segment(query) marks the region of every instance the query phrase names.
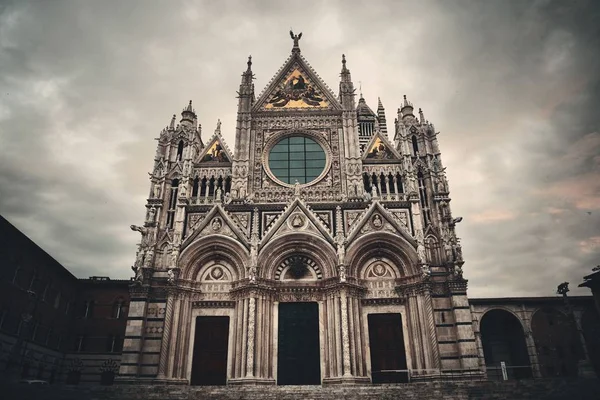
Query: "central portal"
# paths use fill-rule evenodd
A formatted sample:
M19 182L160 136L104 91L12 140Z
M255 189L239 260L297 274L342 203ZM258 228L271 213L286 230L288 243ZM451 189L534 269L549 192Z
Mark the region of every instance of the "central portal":
M321 383L318 319L318 303L279 303L278 332L278 360L277 381L279 385L317 385Z

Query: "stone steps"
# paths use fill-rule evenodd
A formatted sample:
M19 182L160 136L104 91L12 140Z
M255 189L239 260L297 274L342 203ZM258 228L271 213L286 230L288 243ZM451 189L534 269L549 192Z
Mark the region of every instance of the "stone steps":
M1 387L0 398L7 400L34 400L41 399L64 400L176 400L209 399L240 400L318 400L333 399L366 400L438 399L451 400L494 400L498 399L523 400L600 400L600 380L569 380L561 379L547 380L536 380L501 382L437 382L385 385L325 386L232 386L206 387L130 385L117 385L108 387L98 386L39 386L5 385Z

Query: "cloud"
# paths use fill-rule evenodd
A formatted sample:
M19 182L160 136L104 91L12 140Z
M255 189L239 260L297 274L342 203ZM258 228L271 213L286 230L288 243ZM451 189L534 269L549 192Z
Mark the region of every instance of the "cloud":
M252 54L257 95L267 84L291 51L288 28L303 32L302 53L336 93L343 52L355 83L362 82L363 94L372 108L380 96L386 108L390 127L403 94L425 111L426 118L435 123L452 193L453 214L466 217L458 228L463 244L471 296L551 295L558 281L579 282L600 257L597 245L599 160L600 55L593 50L599 40L597 2L521 1L486 2L472 1L377 2L365 8L359 1L309 2L293 9L285 2L106 1L94 3L9 1L0 6L0 212L78 276L109 275L119 279L129 277L138 236L127 227L142 220L158 132L193 98L206 141L220 117L228 146L233 149L237 107L236 94L248 54Z

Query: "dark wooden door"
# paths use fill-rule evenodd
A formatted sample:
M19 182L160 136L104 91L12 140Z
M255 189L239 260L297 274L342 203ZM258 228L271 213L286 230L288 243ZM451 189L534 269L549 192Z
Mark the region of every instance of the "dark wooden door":
M279 385L317 385L321 383L319 339L318 318L318 303L280 303L279 307L278 330L278 370L277 381Z
M228 337L229 331L229 317L212 317L197 317L196 321L193 362L192 361L191 385L226 385L227 363Z
M368 321L371 361L372 383L379 383L404 382L408 381L408 374L404 371L400 372L399 370L406 370L407 366L405 352L402 330L402 322L400 314L368 314Z

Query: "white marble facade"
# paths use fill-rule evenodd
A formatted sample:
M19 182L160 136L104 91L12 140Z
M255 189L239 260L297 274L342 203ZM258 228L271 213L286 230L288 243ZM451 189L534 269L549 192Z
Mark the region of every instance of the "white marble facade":
M131 304L119 380L130 382L161 382L189 384L192 376L196 317L228 316L226 383L231 384L278 384L279 304L293 302L317 302L320 379L321 384L369 382L372 378L372 353L368 316L372 314L400 314L406 364L412 379L427 379L449 370L454 374L479 372L478 354L466 292L467 282L462 275L462 254L450 208L448 186L433 125L404 98L393 125L395 132L392 138L378 126L386 126L382 106L369 143L360 151L355 91L344 57L338 96L332 92L302 56L295 34L293 51L261 95L255 96L250 58L238 92L238 114L233 152L224 141L220 121L213 135L204 143L192 103L184 109L179 125L175 119L160 133L144 225L131 227L142 235L134 266L135 279L131 287ZM278 170L273 148L288 145L290 150L299 139L308 158L314 155L316 167L309 170L309 161L300 160L305 176L294 182L294 159Z

